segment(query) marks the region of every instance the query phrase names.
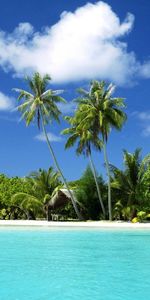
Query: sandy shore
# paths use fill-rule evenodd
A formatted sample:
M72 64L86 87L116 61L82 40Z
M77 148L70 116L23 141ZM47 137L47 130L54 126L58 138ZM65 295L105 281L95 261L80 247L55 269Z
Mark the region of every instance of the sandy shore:
M72 222L73 221L65 222L60 222L54 221L46 222L48 221L20 220L0 220L0 227L11 226L11 227L15 226L20 227L20 226L27 227L27 226L32 227L46 227L55 228L59 227L60 228L64 227L69 228L93 228L112 229L149 229L150 231L150 223L135 223L116 221L112 222L108 221L94 221L78 222L80 221Z

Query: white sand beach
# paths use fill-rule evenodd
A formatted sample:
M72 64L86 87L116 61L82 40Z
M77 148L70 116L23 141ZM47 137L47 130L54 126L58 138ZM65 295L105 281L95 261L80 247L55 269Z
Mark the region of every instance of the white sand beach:
M65 221L67 222L61 221L50 221L28 220L0 220L0 227L8 227L6 226L15 227L23 227L41 227L60 228L92 228L111 229L149 229L150 231L150 223L134 223L118 221L112 221L114 222L106 221L81 221L83 222L77 221Z

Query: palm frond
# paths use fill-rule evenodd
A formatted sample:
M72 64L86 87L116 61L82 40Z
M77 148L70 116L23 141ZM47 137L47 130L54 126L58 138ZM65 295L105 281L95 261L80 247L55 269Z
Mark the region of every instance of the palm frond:
M21 100L22 98L29 99L27 98L31 99L34 99L34 95L24 90L16 88L13 88L14 91L20 94L18 97L18 100Z
M78 135L75 133L71 135L68 139L65 145L65 149L67 149L73 146L76 142L78 138Z

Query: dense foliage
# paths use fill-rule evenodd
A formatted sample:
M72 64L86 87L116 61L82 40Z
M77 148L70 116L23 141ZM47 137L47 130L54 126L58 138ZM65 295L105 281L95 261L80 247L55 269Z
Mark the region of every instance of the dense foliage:
M12 208L12 203L11 199L13 195L20 192L21 193L31 193L32 189L32 184L28 181L27 181L23 178L16 177L10 178L3 174L1 174L0 177L0 218L13 218L15 213L15 212ZM21 215L18 216L21 217Z
M55 194L57 190L61 189L63 185L59 178L59 174L51 167L47 170L40 170L36 172L32 172L29 177L25 178L13 177L15 178L10 178L2 174L0 176L0 218L3 219L34 219L38 218L43 219L47 218L48 214L48 204ZM120 219L125 220L142 221L150 218L150 157L149 155L142 159L141 156L141 150L137 149L133 154L124 151L124 169L122 170L110 164L111 176L112 200L112 211L113 219L116 220ZM69 183L70 189L75 191L76 199L78 207L85 220L98 220L104 218L98 195L93 173L89 165L87 167L80 179ZM75 219L76 215L70 200L66 205L52 211L51 212L62 216L62 219ZM102 177L96 174L99 187L101 191L104 204L106 211L106 216L108 219L107 187L107 184Z
M90 167L88 166L80 180L78 180L76 187L76 192L78 201L81 203L81 207L83 215L84 215L85 219L99 220L99 219L103 218L103 214L101 206L98 197L95 181ZM101 176L97 176L98 184L100 188L103 197L105 207L107 204L107 190L106 185L103 180Z
M59 174L53 170L52 166L48 171L40 169L38 172L32 172L29 177L25 178L13 177L15 178L10 178L4 175L0 175L0 218L4 219L17 218L26 218L30 219L41 218L45 218L47 215L46 204L52 195L53 191L62 184L59 179Z

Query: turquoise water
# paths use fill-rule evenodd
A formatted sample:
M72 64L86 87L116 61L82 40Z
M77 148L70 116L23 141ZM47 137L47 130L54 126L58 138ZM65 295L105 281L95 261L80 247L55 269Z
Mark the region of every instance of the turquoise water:
M128 232L120 231L88 230L66 230L51 230L47 229L21 230L12 230L8 229L0 229L0 300L101 300L146 300L150 299L150 231L132 231Z

